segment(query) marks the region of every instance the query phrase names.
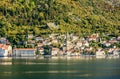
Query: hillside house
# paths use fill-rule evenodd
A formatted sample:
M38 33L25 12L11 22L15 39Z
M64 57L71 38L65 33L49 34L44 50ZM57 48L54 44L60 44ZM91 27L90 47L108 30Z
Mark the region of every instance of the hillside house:
M42 43L38 43L37 47L38 46L40 48L41 48L45 45Z
M89 42L88 41L84 41L83 40L82 45L85 46L89 47Z
M119 37L118 35L117 40L120 41L120 36Z
M35 37L35 41L39 42L37 41L42 41L45 40L41 37Z
M7 44L8 40L5 38L0 38L0 43L3 44Z
M99 35L97 34L92 34L92 35L88 37L88 41L93 41L98 42L99 38Z
M79 47L83 46L82 45L82 42L78 41L76 45Z
M34 35L32 34L28 34L28 39L30 39L34 38Z

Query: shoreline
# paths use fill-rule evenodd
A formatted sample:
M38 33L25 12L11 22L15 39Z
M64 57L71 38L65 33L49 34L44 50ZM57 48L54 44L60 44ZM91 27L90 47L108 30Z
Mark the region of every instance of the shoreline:
M75 56L77 55L73 56L75 55L71 56L68 56L66 55L64 56L52 56L48 57L40 56L30 56L32 57L27 56L19 57L15 56L11 57L13 56L9 57L0 57L0 59L59 59L63 58L72 59L111 59L120 58L119 54L118 56L114 55L106 55L102 56L90 55L81 55Z

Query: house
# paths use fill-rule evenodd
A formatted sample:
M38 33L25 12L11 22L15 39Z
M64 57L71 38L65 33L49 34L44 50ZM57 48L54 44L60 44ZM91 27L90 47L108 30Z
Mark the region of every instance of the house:
M117 40L110 40L108 41L112 44L117 43Z
M42 41L45 40L41 37L35 37L35 41L39 42L37 41Z
M93 41L97 42L99 38L99 35L97 34L92 34L92 35L88 37L88 41Z
M109 47L111 44L110 42L105 42L107 43L103 43L103 46Z
M53 43L58 43L58 40L57 39L53 39L52 42Z
M96 51L96 58L105 58L106 57L105 53L106 52L101 49L98 49L98 51Z
M90 52L94 49L92 47L88 47L87 46L86 51Z
M67 49L66 45L65 47L64 45L62 48L62 51L66 51Z
M89 42L87 41L83 41L82 45L89 47Z
M9 41L5 38L0 38L0 42L1 44L5 44Z
M28 40L28 41L29 42L25 43L31 47L34 47L35 41L33 40Z
M34 38L33 34L28 34L28 39L30 39Z
M61 50L59 50L58 55L58 56L62 56L63 55L65 51Z
M68 51L66 52L69 57L72 53L73 51L73 49L68 49L70 50L66 50Z
M93 41L97 42L98 40L98 38L96 37L89 37L88 39L89 41Z
M21 57L28 57L35 56L36 49L32 48L17 48L13 50L13 53L16 55L14 56Z
M120 50L116 49L113 51L113 55L115 56L119 56L120 54Z
M85 49L85 46L81 46L80 49L83 50Z
M72 36L72 40L74 41L78 39L78 36Z
M120 36L119 37L118 35L117 40L120 41Z
M108 50L108 54L110 55L114 53L112 52L116 49L112 48L110 48Z
M10 45L0 44L0 56L4 57L9 56L13 55L12 54L12 47Z
M117 40L117 38L116 37L113 37L109 40Z
M76 45L79 47L83 46L82 45L82 42L78 41Z
M50 34L49 37L52 38L56 37L58 34Z
M55 56L58 54L59 50L58 48L52 48L52 55Z
M38 46L40 48L41 48L45 45L42 43L38 43L37 47Z

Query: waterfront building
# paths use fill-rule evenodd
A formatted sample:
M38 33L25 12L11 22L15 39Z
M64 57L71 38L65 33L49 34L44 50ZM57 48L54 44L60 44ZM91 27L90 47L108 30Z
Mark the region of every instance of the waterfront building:
M12 55L12 47L10 45L0 44L0 56L3 57L9 56Z
M57 48L52 48L52 56L54 56L58 55L59 49Z
M105 53L106 52L101 49L100 48L97 52L96 50L96 58L105 58L106 57Z
M116 49L113 51L113 55L115 56L119 56L120 54L120 50Z
M13 50L14 55L18 57L28 57L35 56L36 49L32 48L17 48Z

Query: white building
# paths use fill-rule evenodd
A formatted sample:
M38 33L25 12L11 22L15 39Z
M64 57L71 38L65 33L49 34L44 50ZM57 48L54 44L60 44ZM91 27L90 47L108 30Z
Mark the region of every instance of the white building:
M38 43L38 45L37 46L41 48L45 45L42 43Z
M42 41L45 40L41 37L35 37L35 40L38 41Z
M78 41L77 44L78 47L81 47L82 46L82 42Z
M120 50L114 50L113 53L114 56L119 56L120 54Z
M88 41L83 41L82 45L89 47L89 45Z
M10 45L0 44L0 56L2 56L3 57L12 55L12 47Z
M120 52L120 50L118 49L111 49L113 50L109 51L108 58L119 58Z
M117 40L120 41L120 36L118 36Z
M107 42L103 44L104 46L108 47L112 44L109 42Z
M57 48L52 48L52 54L53 56L58 55L59 51L59 49Z
M29 34L28 37L28 39L32 39L34 37L33 34Z
M98 37L99 37L98 33L94 34L93 34L90 36L88 38L89 41L93 41L97 42L98 41Z
M0 38L0 43L5 44L9 41L5 38Z
M52 42L53 43L58 43L58 40L57 39L53 39Z
M72 37L74 42L76 40L78 39L78 36L74 36Z
M19 56L24 57L28 57L35 56L35 53L36 49L32 48L15 48L17 49L13 49L15 50L13 51L15 55L16 56L21 57Z
M105 58L106 57L105 53L106 52L100 49L96 52L96 58Z

